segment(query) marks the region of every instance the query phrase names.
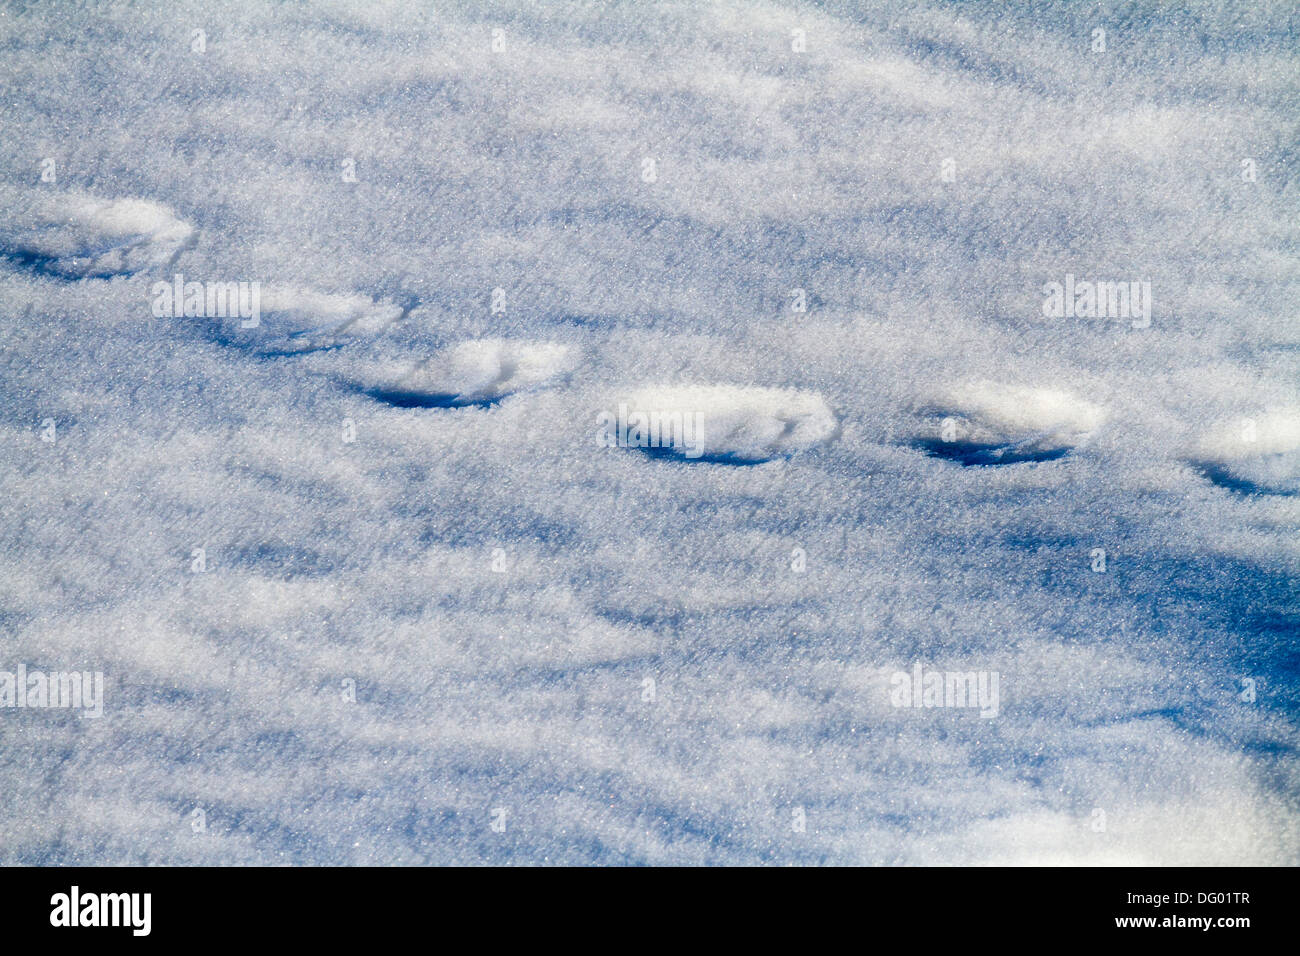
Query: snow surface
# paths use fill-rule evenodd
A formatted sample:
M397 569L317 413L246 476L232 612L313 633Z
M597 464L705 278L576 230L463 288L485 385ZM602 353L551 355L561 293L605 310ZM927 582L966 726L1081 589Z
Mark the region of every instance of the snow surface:
M1300 342L1296 143L1300 17L1293 4L980 5L915 2L542 4L179 2L0 5L0 256L1 666L104 671L105 716L0 708L0 861L7 863L1297 863L1300 859L1297 453ZM623 395L665 402L718 386L733 390L738 452L769 445L786 406L753 396L799 395L811 439L744 463L602 447L596 422ZM271 306L260 323L153 315L150 287L179 273L196 282L260 282ZM1043 287L1066 277L1152 283L1152 322L1043 316ZM892 706L891 674L998 671L998 714Z
M1203 437L1191 460L1202 468L1210 479L1240 491L1294 495L1300 493L1300 406L1280 409L1269 409L1258 415L1243 418L1238 421L1220 423Z
M928 402L933 414L928 433L918 444L934 453L967 464L993 465L1048 460L1061 456L1088 439L1105 420L1105 410L1070 393L1052 389L1022 387L992 382L972 382L948 387Z
M193 235L193 227L181 221L164 205L139 198L103 199L84 193L70 192L51 195L7 189L0 197L6 214L0 248L14 260L64 278L101 277L132 273L138 270L171 262Z
M837 420L820 395L788 389L754 388L719 385L683 385L640 388L612 404L612 422L616 427L622 417L623 437L612 436L626 447L637 447L664 448L687 459L737 463L756 463L800 452L834 439L837 431Z
M545 382L570 371L575 360L572 347L563 344L491 339L465 341L439 353L380 388L377 397L395 403L442 405L449 407L489 403Z
M282 347L301 351L338 345L353 338L366 338L379 334L405 316L405 310L398 304L374 301L364 296L334 295L309 289L273 286L264 289L259 286L258 301L260 314L255 325L236 317L237 321L228 322L226 334L232 342L261 341L265 346L275 342ZM260 334L241 335L249 327L261 329L263 319L267 329Z

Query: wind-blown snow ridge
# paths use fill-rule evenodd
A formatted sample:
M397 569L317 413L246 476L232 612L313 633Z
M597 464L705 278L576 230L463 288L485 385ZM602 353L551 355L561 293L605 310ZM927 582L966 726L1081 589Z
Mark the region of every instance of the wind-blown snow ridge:
M170 208L152 201L135 198L107 199L77 192L20 196L6 189L5 202L6 213L0 241L4 252L19 262L48 273L70 279L128 274L171 261L195 236L193 227L179 219Z

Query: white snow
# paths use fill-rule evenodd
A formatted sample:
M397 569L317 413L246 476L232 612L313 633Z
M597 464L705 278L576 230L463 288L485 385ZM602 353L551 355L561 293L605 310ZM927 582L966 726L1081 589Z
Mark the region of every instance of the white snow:
M1260 414L1220 423L1204 435L1194 452L1193 461L1205 469L1212 479L1236 488L1280 494L1300 494L1300 408L1266 409Z
M406 310L397 304L364 296L333 294L290 286L272 285L259 289L260 315L257 325L252 330L244 329L244 322L236 316L225 322L227 340L233 343L257 343L260 348L291 353L335 346L357 339L364 340L381 334L403 318Z
M620 397L611 413L613 423L617 425L620 407L625 410L624 419L640 414L642 420L631 422L633 437L625 440L635 446L643 438L684 457L745 462L764 461L813 448L834 438L837 425L834 415L819 395L795 390L714 385L643 387Z
M10 188L0 191L0 209L5 219L0 231L0 251L29 261L48 272L68 278L104 277L127 273L167 263L194 237L193 227L179 219L166 205L139 198L102 198L82 192L43 194Z
M399 305L374 301L365 296L329 294L311 290L290 287L272 286L261 290L261 306L263 313L282 318L291 331L298 332L318 329L323 326L347 333L358 334L377 333L400 318L403 311Z
M105 672L104 717L0 707L0 863L736 863L1300 863L1297 641L1300 583L1295 409L1300 408L1300 221L1296 216L1297 16L1292 3L1141 5L946 4L924 0L591 4L104 0L0 8L5 94L0 181L0 666ZM602 447L598 421L622 402L703 414L710 455ZM998 672L998 714L892 706L891 675L919 663L935 673ZM1151 284L1150 327L1119 319L1044 317L1042 289L1066 277ZM262 323L153 314L150 288L179 274L197 283L261 282Z
M379 380L384 393L396 398L405 397L414 402L422 400L450 405L469 405L494 401L514 393L546 382L571 370L576 359L573 349L564 344L494 339L465 341L438 353L404 373Z
M1089 438L1105 421L1105 411L1101 408L1066 391L979 381L948 387L923 403L932 414L926 436L932 447L941 450L947 444L971 452L976 463L996 464L1039 459L1068 451ZM940 444L934 445L935 433Z

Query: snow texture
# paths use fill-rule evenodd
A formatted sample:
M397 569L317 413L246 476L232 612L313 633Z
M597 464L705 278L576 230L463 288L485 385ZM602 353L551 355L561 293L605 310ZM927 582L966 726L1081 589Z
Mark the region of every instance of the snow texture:
M82 193L16 195L7 189L4 199L5 222L0 239L0 252L15 261L63 278L104 277L125 274L171 262L193 235L193 228L177 218L165 205L138 198L103 199Z
M965 464L1010 464L1028 461L1045 461L1060 457L1088 438L1104 422L1105 414L1102 409L1071 394L1051 389L1018 387L988 382L974 382L950 388L929 403L939 421L936 435L928 434L919 442L920 446L941 457L948 457Z
M1221 423L1202 439L1192 459L1212 481L1230 489L1246 492L1294 495L1300 492L1300 407L1267 410L1258 416L1235 422Z
M1293 3L953 4L916 0L708 3L104 2L0 5L0 343L0 668L104 672L104 715L0 705L0 863L1272 864L1300 862L1300 534L1300 230L1295 119L1300 110L1300 17ZM688 458L688 443L610 448L601 426L623 401L663 415L701 413L709 453ZM919 663L928 673L999 674L996 716L959 706L896 706L894 691ZM1045 309L1050 284L1150 282L1150 322L1089 308ZM259 321L165 306L163 283L258 284Z
M836 435L837 421L821 396L787 389L749 388L730 386L670 386L637 389L619 403L629 421L622 442L623 446L661 449L684 458L716 462L755 463L793 454L827 442ZM618 423L619 413L614 413L614 423Z
M387 385L381 385L372 394L393 404L434 407L449 407L490 404L516 392L544 383L571 370L574 360L573 351L568 345L489 339L463 342L432 357Z

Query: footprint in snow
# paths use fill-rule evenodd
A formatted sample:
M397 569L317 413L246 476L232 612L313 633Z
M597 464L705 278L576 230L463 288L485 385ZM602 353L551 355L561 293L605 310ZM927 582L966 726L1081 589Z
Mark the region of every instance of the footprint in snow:
M236 315L206 319L214 338L223 344L246 349L263 356L289 356L337 348L351 342L373 338L405 319L413 307L360 295L339 295L293 286L260 286L253 297L256 309L245 308ZM255 319L247 317L250 311L256 313Z
M1190 463L1215 485L1244 494L1294 495L1300 492L1300 408L1273 409L1262 415L1221 424L1206 433L1191 454Z
M482 339L464 342L440 352L410 370L383 370L372 377L376 384L363 388L374 399L402 408L448 408L490 405L512 394L556 380L573 371L577 358L575 350L564 344L494 339Z
M1104 410L1067 392L986 382L972 382L948 388L932 396L923 406L927 419L912 444L932 455L968 466L993 466L1060 459L1089 438L1105 421Z
M195 228L179 219L167 206L143 199L105 199L82 193L22 193L9 189L0 194L0 207L4 213L0 229L0 252L12 261L35 271L68 279L99 278L132 274L144 269L168 265L196 239Z
M600 415L598 440L606 446L636 448L651 456L725 464L755 464L787 456L828 443L840 433L837 419L819 394L791 389L715 385L647 387L619 397Z

